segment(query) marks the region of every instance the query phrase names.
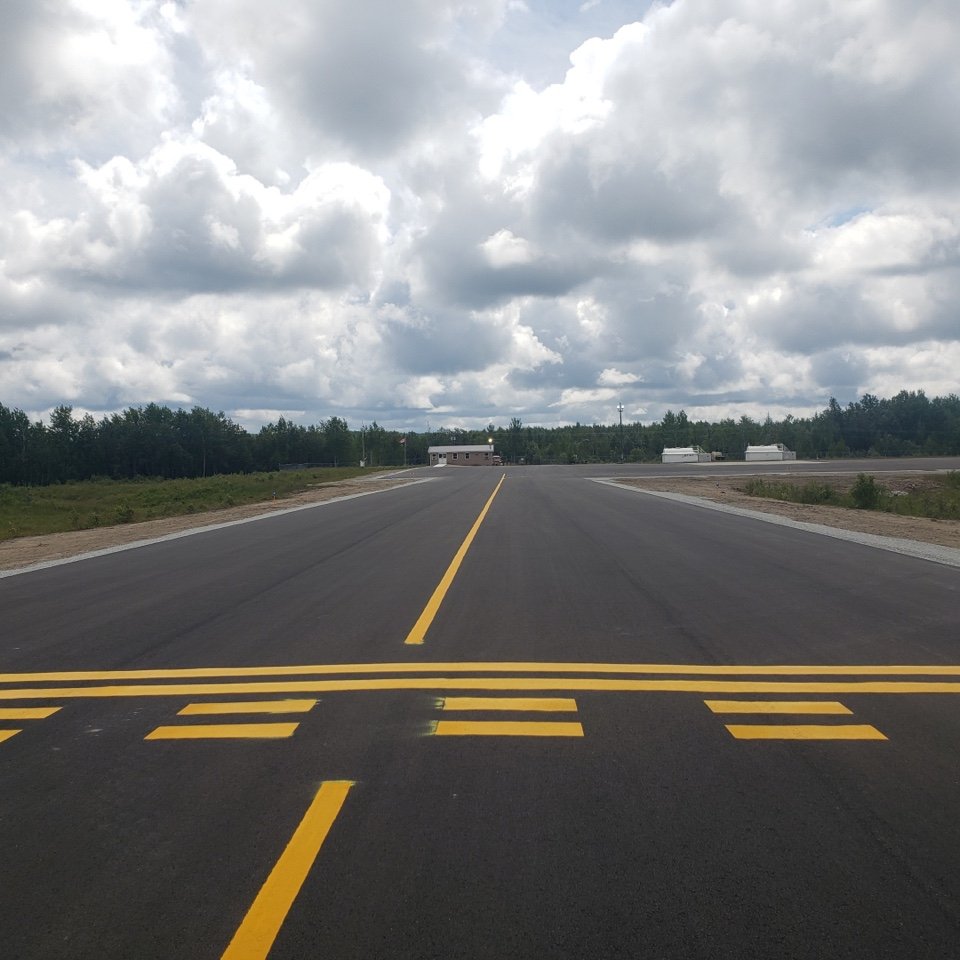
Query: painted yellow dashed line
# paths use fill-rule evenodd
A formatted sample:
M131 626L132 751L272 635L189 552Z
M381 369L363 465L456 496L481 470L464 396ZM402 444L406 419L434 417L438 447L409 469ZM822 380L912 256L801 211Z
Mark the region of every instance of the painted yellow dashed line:
M713 713L742 714L808 714L831 715L852 715L852 711L841 703L834 701L743 701L721 700L704 700L706 705Z
M46 719L59 711L61 707L16 707L14 708L0 708L0 720L13 720L17 721L39 719Z
M10 708L0 708L0 721L15 721L15 722L45 719L60 711L61 707L14 707ZM22 732L22 728L0 729L0 743L7 741Z
M786 723L782 724L725 724L726 728L733 737L740 740L820 740L825 741L848 740L887 740L888 738L873 726L861 724L806 724ZM704 700L705 705L714 713L768 715L841 715L852 716L853 712L843 704L835 701L758 701Z
M441 704L444 711L473 711L477 710L504 711L577 712L576 700L569 698L530 698L508 697L504 698L482 697L446 697Z
M160 726L146 736L145 740L258 739L285 739L291 737L300 724L296 722L231 723L217 724L189 724ZM288 714L309 712L317 703L317 699L288 699L284 700L264 701L201 702L188 704L178 712L178 716L221 716L243 714Z
M579 722L495 721L439 721L434 732L438 736L485 736L508 737L584 737L583 728Z
M207 715L252 714L280 714L303 713L309 712L317 703L317 699L300 699L296 700L260 701L218 702L205 702L189 704L178 712L178 716Z
M727 730L738 740L863 740L886 741L887 737L874 727L869 725L842 724L838 725L818 724L788 725L726 725Z
M444 736L544 737L584 737L583 727L579 722L569 721L441 720L436 725L433 735ZM558 712L577 713L577 702L571 698L472 697L447 697L440 702L443 711L500 712Z
M185 740L208 739L285 739L293 735L299 725L298 723L278 723L244 724L230 723L232 724L202 724L159 727L146 736L145 740Z

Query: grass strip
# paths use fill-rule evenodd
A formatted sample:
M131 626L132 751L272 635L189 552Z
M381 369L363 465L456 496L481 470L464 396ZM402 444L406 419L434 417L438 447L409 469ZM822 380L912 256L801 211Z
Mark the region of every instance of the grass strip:
M0 485L0 540L186 515L290 497L318 485L340 482L377 472L358 468L316 468L298 471L221 475L204 478L171 480L143 478L131 480L100 479L43 486L24 486Z

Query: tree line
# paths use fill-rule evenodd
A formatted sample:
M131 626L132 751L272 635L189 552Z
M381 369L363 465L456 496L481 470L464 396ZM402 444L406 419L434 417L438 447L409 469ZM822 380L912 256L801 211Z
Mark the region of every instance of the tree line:
M372 467L427 463L429 445L480 444L491 440L506 463L584 463L657 461L664 447L697 445L731 459L742 459L747 444L782 442L802 459L862 456L960 455L960 398L954 395L929 399L923 391L903 391L886 400L868 394L844 407L834 399L813 417L757 421L747 417L710 422L690 420L684 411L669 411L654 424L526 426L515 416L506 427L490 424L484 430L444 429L422 433L390 431L375 423L352 430L340 416L305 426L280 418L252 434L225 416L197 406L188 411L151 403L95 420L90 414L77 418L70 406L57 406L46 423L32 420L21 410L0 405L0 484L45 484L102 477L120 479L143 477L178 478L273 470L292 464L343 466L363 462Z

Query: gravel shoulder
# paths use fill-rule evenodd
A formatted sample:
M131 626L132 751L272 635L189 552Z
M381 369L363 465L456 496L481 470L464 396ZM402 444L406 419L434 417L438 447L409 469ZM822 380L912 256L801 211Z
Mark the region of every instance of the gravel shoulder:
M618 479L618 483L643 489L684 494L738 507L777 515L798 521L825 525L880 536L904 539L960 549L960 521L912 517L873 511L865 511L828 506L800 504L747 495L743 489L750 476L739 475L727 478L710 477ZM882 484L892 490L915 490L933 481L913 471L900 474L883 473ZM851 486L855 479L848 474L817 474L815 478L841 489ZM812 477L795 475L791 480L800 486ZM787 479L778 475L777 481Z
M187 530L252 518L280 510L311 505L342 497L389 489L409 483L407 479L396 477L374 479L356 479L318 485L308 491L281 499L136 523L102 527L0 541L0 570L11 570L109 548L162 537Z

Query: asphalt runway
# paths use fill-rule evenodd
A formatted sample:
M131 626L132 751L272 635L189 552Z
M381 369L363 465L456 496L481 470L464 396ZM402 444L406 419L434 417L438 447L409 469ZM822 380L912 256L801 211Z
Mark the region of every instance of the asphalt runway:
M955 958L960 940L960 569L591 482L663 469L608 466L421 470L425 483L0 579L0 955L18 960L235 960L323 958ZM955 469L958 461L892 461L892 469ZM808 470L864 469L863 464L831 462Z

